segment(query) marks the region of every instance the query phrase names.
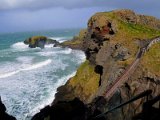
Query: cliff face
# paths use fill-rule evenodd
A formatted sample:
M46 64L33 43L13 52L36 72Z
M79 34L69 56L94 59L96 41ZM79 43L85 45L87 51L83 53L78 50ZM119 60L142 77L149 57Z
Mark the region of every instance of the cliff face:
M71 101L75 98L78 98L86 104L85 114L83 119L90 119L98 113L102 113L132 98L138 94L146 90L151 89L153 93L147 98L152 99L160 94L160 52L159 54L160 47L160 43L155 43L142 57L138 58L138 55L151 41L155 37L160 36L160 20L150 16L139 15L130 10L114 10L116 11L98 13L91 17L88 23L88 28L81 35L72 41L63 44L72 48L76 48L80 45L77 49L81 49L86 53L87 61L81 65L75 77L71 78L65 85L59 88L57 93L56 98L52 106L53 107L61 101ZM142 112L142 106L145 102L145 98L142 98L106 115L103 119L112 120L130 120L139 113ZM131 72L127 74L127 80L123 83L118 85L110 97L106 97L107 91L114 84L117 79L124 74L127 70ZM134 67L132 66L137 57L138 61ZM154 107L157 108L159 104L155 104Z
M113 83L118 77L122 75L124 70L126 70L129 65L133 62L139 49L143 47L147 44L149 39L160 35L159 28L160 20L153 17L140 15L135 14L133 11L127 10L118 10L113 12L103 13L97 13L96 15L92 16L88 23L88 33L86 37L87 39L83 41L89 44L85 44L86 52L89 60L96 65L102 66L103 70L101 77L101 85L97 92L97 96L102 95L106 92L106 87ZM151 47L149 51L145 53L145 54L140 61L138 66L128 79L126 83L119 86L116 91L112 98L110 99L109 104L104 108L111 108L117 104L119 104L124 101L126 101L132 97L148 89L154 90L153 91L152 97L160 94L160 70L159 66L160 54L159 55L160 44L158 43ZM118 111L116 111L120 114L113 114L107 119L131 119L136 113L140 112L144 99L143 99L124 107Z

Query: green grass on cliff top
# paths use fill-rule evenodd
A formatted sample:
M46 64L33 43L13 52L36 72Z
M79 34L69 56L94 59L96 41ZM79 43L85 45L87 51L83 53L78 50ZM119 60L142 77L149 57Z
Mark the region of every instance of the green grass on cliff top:
M154 29L146 25L138 24L136 24L129 22L124 21L118 17L112 12L100 12L102 13L98 13L93 16L94 17L99 20L99 24L101 24L105 23L104 20L114 20L115 23L117 28L117 31L115 35L111 40L113 44L119 43L121 44L128 49L131 54L131 58L125 61L121 61L123 62L119 63L125 66L131 64L132 62L135 58L138 51L140 47L137 41L149 40L158 36L160 36L160 30ZM160 48L160 44L158 44L153 46L152 46L150 50L146 53L141 61L142 65L149 70L151 70L153 74L157 74L160 75L160 66L159 64L160 56L159 52ZM79 37L80 39L78 40L66 42L65 44L80 44L85 34L84 33L84 29L81 33L80 31ZM99 16L103 16L101 22Z
M154 38L158 36L160 36L160 30L155 29L148 26L147 25L137 24L132 23L124 21L118 17L112 12L104 12L100 13L97 13L97 15L103 16L107 17L105 18L112 21L113 19L116 24L117 28L118 29L116 34L115 35L112 40L112 43L117 43L117 42L121 44L127 48L128 48L130 52L132 57L129 59L120 63L120 64L127 65L131 64L132 62L135 58L136 54L140 48L138 42L137 44L137 40L141 41L142 40L148 40ZM159 53L160 48L160 44L158 42L157 44L152 46L148 52L144 55L142 60L141 61L142 65L147 69L153 73L153 74L160 75L160 51Z
M158 30L153 29L146 26L141 25L137 24L127 23L122 22L120 23L123 28L124 32L127 32L125 33L129 35L125 35L128 36L127 39L133 41L133 39L139 38L140 40L151 39L155 37L160 36L160 31ZM149 51L145 53L145 54L142 58L141 62L143 66L144 67L150 71L152 73L156 75L160 75L160 51L159 53L160 47L160 43L157 43L151 47ZM132 43L128 41L128 45L127 45L128 47L130 43L130 45L129 49L137 52L139 48L139 47ZM136 55L136 53L133 54Z
M111 40L113 44L119 43L126 47L130 51L131 55L131 58L125 61L122 61L120 64L124 65L122 66L130 65L135 58L138 51L140 47L139 42L140 41L146 40L150 40L158 36L160 36L160 30L149 27L151 26L140 24L141 23L137 24L125 21L124 21L118 17L117 16L117 15L112 12L101 12L103 13L99 13L95 14L95 18L96 16L99 21L100 19L99 15L100 16L104 16L102 17L102 21L99 22L101 23L105 23L104 20L105 17L107 21L108 20L109 20L113 21L117 28L117 31L115 35ZM160 76L160 51L159 53L160 47L160 43L156 43L158 44L153 45L148 52L146 52L141 61L142 66L153 73L159 76ZM150 19L154 17L152 17L148 16L146 17Z
M144 25L136 24L125 22L117 18L113 13L109 12L105 12L103 13L97 13L99 14L103 14L101 15L106 16L106 18L111 20L114 19L117 25L117 29L118 29L115 35L111 40L112 43L119 43L126 47L129 51L131 54L131 58L125 61L121 61L120 65L121 64L125 66L126 66L130 65L135 58L136 54L137 53L139 49L139 44L138 46L137 40L143 40L150 39L155 37L160 36L160 30L157 30ZM77 72L76 76L70 79L69 84L70 87L71 85L74 89L75 88L73 92L75 96L77 96L81 98L84 102L87 99L91 98L94 93L95 95L98 89L100 76L94 72L94 66L90 65L89 61L86 61L80 66ZM160 43L156 43L158 44L153 45L149 51L142 57L141 63L144 68L145 69L149 70L152 73L156 75L160 75L160 54L159 49L160 51ZM65 44L78 44L83 39L80 39L80 41L73 41L65 42ZM80 34L79 36L84 36L84 34Z
M99 84L100 75L94 72L95 67L88 62L90 61L85 61L78 69L76 75L69 81L69 85L75 88L76 89L72 92L75 92L75 96L78 96L84 101L91 99L92 95L96 94L97 90L98 90Z
M31 43L32 45L35 44L36 41L41 40L46 40L48 38L44 36L34 36L32 37L31 38Z
M144 56L142 59L142 63L144 67L145 65L145 69L146 67L150 72L155 74L156 76L160 76L160 43L156 43L158 44L154 44Z

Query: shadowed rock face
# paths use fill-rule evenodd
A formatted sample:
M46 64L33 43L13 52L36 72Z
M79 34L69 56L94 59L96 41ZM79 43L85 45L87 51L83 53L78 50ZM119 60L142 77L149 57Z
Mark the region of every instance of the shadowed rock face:
M0 120L16 120L16 118L12 116L10 116L10 115L6 113L6 108L4 104L2 102L0 97Z
M46 107L39 112L41 113L37 113L32 119L33 120L42 120L46 119L53 120L84 120L85 118L85 114L87 110L87 109L84 104L84 103L79 100L80 99L75 98L73 101L67 102L63 101L65 102L59 102L55 105L51 107L49 106Z
M102 97L98 97L100 98L96 98L93 103L87 106L81 101L77 98L76 98L73 100L68 102L64 101L60 101L55 104L56 105L51 106L47 106L38 113L31 119L33 120L105 120L105 118L104 117L98 118L95 119L94 117L99 114L101 113L97 108L97 106L103 106L105 103L106 102L104 98Z

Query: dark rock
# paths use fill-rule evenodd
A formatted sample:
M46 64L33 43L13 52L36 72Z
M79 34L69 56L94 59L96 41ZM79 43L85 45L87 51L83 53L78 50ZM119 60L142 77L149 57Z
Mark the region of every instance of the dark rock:
M16 120L16 118L6 113L6 108L4 104L2 103L1 98L0 96L0 120Z
M1 98L0 96L0 113L5 113L6 109L5 105L2 103Z
M43 36L34 36L32 37L31 37L25 40L24 42L27 46L28 44L30 48L34 48L39 47L42 49L44 48L46 44L54 44L54 46L58 46L60 43L59 42L55 40L49 39L47 37Z
M86 115L85 114L87 109L84 104L85 103L81 102L78 98L76 98L72 101L66 102L61 101L60 103L60 101L56 104L50 107L51 106L48 106L43 109L32 118L32 120L43 120L49 118L49 120L85 120Z
M150 100L145 102L143 105L142 111L143 112L139 113L133 117L133 120L140 120L138 119L145 120L158 120L160 117L160 107L158 108L156 108L152 105L158 102L159 101L160 103L160 95L159 95L154 98Z

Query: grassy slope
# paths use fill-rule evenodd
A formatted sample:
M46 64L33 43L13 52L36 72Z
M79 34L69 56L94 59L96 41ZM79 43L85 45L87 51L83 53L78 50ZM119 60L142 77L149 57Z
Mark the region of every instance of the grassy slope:
M124 64L125 66L131 63L134 59L137 52L139 48L138 45L135 40L137 39L142 40L151 39L155 37L160 36L160 30L154 29L147 26L142 25L138 24L129 23L119 20L121 19L115 18L114 14L111 13L109 14L104 13L104 15L111 17L111 19L115 19L119 22L117 22L118 29L121 31L119 33L118 31L116 35L113 39L113 42L117 42L122 43L125 47L129 49L132 54L132 58L131 58L126 61L120 63L120 64ZM160 75L160 55L159 51L160 49L160 45L158 42L156 45L152 46L150 50L146 53L141 62L143 66L147 69L152 73L158 75Z
M73 87L74 88L75 88L73 92L74 92L74 95L79 97L84 100L88 99L92 96L90 95L94 95L98 89L99 84L99 80L100 76L94 72L94 66L90 65L89 62L90 61L85 61L79 68L76 75L72 78L70 80L68 85Z
M160 47L160 43L156 43L158 44L153 45L149 51L145 54L142 60L143 67L144 65L146 69L147 69L152 73L154 73L154 75L160 76L160 51L159 53Z
M159 52L160 48L160 44L158 43L154 45L153 45L149 51L150 52L147 52L141 61L142 65L146 68L152 73L157 75L159 74L160 76L160 61L159 63L160 58L160 54ZM128 31L130 35L130 37L137 38L135 37L142 39L140 40L155 38L153 37L160 36L160 31L155 30L144 26L138 25L129 24L125 24L125 27L128 28ZM131 46L130 49L134 48L134 46Z

